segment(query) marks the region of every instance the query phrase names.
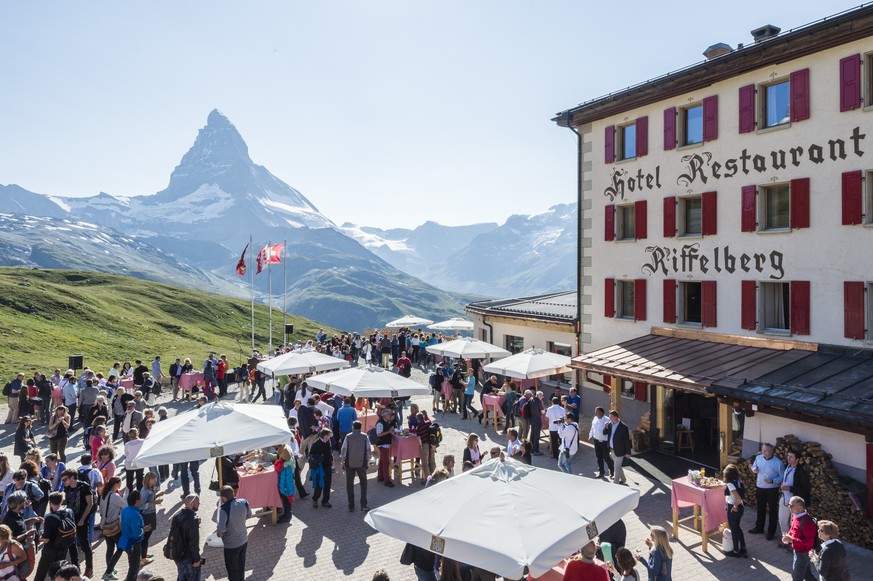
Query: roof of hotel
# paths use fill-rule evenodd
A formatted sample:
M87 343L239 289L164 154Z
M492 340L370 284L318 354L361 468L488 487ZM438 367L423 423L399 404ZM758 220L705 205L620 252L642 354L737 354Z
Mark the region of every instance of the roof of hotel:
M491 315L507 317L540 320L573 324L577 319L577 291L570 291L518 298L500 299L470 303L465 308L467 312L483 315Z

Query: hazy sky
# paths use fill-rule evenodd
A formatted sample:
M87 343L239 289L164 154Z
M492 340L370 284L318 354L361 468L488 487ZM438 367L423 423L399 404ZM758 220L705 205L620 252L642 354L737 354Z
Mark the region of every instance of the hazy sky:
M709 44L751 42L750 30L771 22L785 31L857 5L857 1L737 0L730 2L645 1L397 0L266 1L14 2L0 0L0 184L16 183L35 192L71 196L152 194L166 187L170 175L214 107L225 113L247 141L252 159L303 193L331 220L383 227L413 227L428 219L451 225L504 220L510 215L537 213L575 198L574 138L549 120L562 109L702 60L702 52Z

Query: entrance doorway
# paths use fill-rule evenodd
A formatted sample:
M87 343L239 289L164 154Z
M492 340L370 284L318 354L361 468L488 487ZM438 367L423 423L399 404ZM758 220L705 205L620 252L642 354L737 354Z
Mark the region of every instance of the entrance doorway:
M653 407L652 414L655 419L653 434L654 449L688 460L695 464L717 469L720 467L719 452L718 402L716 398L657 385L654 389Z

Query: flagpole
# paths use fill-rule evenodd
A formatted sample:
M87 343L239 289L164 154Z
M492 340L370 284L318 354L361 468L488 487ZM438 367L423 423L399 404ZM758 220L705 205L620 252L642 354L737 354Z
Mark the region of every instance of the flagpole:
M255 328L254 315L255 305L254 278L255 272L254 265L255 267L253 252L253 239L250 233L250 243L249 241L250 254L251 283L251 348L253 353L255 349Z
M268 268L268 276L269 280L268 287L268 297L269 319L269 346L268 353L272 358L272 340L273 336L272 334L273 330L272 307L272 276L271 269L272 247L272 242L268 240L268 258L267 262Z
M283 345L287 345L287 271L286 263L287 259L287 240L283 240L283 280L284 278L283 287Z

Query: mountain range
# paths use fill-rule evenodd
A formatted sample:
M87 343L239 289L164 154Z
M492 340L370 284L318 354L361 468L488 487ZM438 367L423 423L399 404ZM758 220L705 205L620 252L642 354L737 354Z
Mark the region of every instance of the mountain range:
M272 304L295 313L340 329L359 330L411 313L438 320L462 314L464 305L480 295L494 297L570 288L575 268L575 206L560 205L539 216L513 216L503 225L487 223L451 228L429 222L413 230L384 230L350 225L336 226L305 196L250 159L244 138L224 115L215 109L170 177L168 187L153 195L122 197L105 193L77 198L31 192L15 184L0 186L0 264L52 268L77 268L116 273L238 296L249 296L250 277L241 278L232 271L252 232L257 249L268 241L287 241L287 294L282 298L283 267L272 268ZM267 300L268 276L254 276L258 300Z

